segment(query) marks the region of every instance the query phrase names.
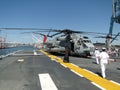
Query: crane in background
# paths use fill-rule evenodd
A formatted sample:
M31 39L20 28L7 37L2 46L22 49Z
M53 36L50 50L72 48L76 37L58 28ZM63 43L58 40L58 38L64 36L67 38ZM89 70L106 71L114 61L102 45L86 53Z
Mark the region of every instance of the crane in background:
M110 22L109 32L107 36L106 37L106 45L107 51L110 47L110 42L111 43L118 37L120 33L118 31L118 34L113 38L112 38L113 32L112 34L113 30L114 23L116 23L120 24L120 0L112 0L112 14ZM110 39L112 39L111 42L110 41Z

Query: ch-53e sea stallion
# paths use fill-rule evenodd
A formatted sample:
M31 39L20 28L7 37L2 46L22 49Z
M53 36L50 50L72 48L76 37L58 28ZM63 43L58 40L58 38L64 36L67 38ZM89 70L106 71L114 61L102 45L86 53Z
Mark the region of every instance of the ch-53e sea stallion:
M67 56L71 55L86 56L86 57L91 56L94 54L94 46L90 39L86 36L81 35L83 34L96 35L107 35L107 33L90 32L78 31L76 31L68 29L59 30L55 29L41 29L45 31L37 31L32 33L37 34L44 36L43 40L43 44L45 47L46 51L54 53L65 53L65 54L64 58L65 62L69 62L69 57ZM43 32L48 32L48 34L47 35L40 33ZM49 37L52 39L47 39L47 37ZM51 31L52 33L50 36ZM58 35L60 36L57 36Z
M55 32L54 34L50 35L46 35L42 34L39 32L33 32L34 34L38 34L44 36L43 40L43 44L44 44L46 49L48 52L57 53L65 53L66 49L65 51L66 48L69 49L69 54L83 56L89 56L93 55L94 50L94 46L90 39L86 36L82 36L81 33L86 33L84 32L78 31L74 31L69 29L59 30L50 29L49 31L51 32ZM47 37L50 37L48 40ZM54 37L54 38L51 37L55 36ZM55 35L60 35L58 36ZM47 32L46 30L45 32Z

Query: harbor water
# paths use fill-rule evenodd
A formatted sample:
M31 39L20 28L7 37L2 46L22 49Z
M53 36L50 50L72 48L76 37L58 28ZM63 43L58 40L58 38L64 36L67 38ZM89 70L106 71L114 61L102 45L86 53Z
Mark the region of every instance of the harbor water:
M12 54L16 52L18 52L24 50L33 50L37 49L32 46L17 46L19 47L14 47L2 49L0 49L0 58L3 58Z

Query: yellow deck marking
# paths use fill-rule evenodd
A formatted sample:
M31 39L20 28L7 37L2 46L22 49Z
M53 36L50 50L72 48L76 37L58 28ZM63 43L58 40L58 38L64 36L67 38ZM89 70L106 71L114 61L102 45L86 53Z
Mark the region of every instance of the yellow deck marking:
M95 83L106 90L120 90L120 86L118 84L111 82L108 80L96 75L89 72L88 71L74 65L70 63L64 63L62 59L56 56L52 55L49 54L41 50L42 53L46 55L52 59L54 59L58 61L59 63L64 65L68 68L78 73L83 76L87 79L90 80L90 81Z

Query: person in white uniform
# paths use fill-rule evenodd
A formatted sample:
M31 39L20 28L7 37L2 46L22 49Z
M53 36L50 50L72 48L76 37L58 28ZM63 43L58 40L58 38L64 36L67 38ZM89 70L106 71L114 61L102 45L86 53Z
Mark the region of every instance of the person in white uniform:
M98 48L96 48L94 53L95 55L97 65L98 63L99 65L99 56L100 52L99 52Z
M102 77L105 78L106 76L106 72L105 74L106 68L106 66L109 62L109 57L108 53L107 53L105 48L102 48L102 51L99 56L100 57L100 61L101 71Z

